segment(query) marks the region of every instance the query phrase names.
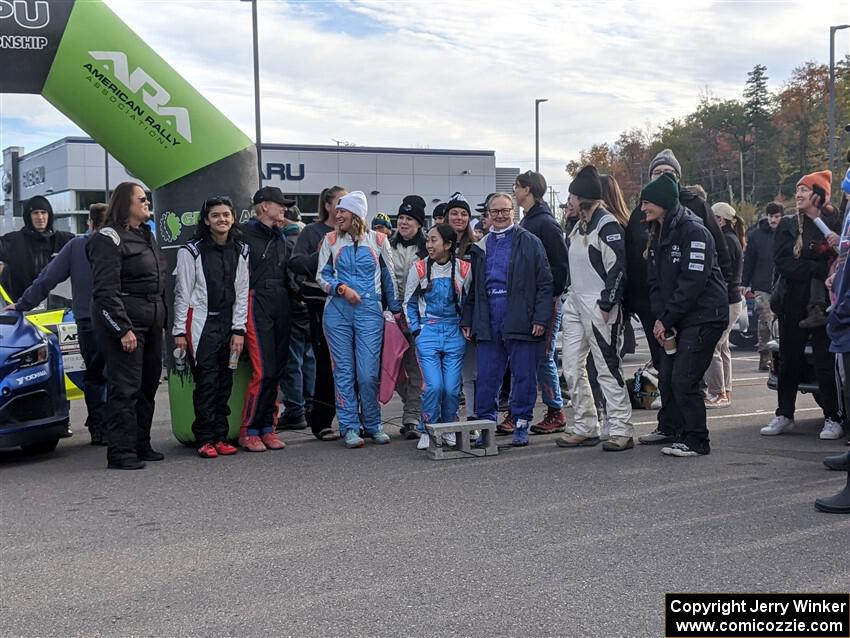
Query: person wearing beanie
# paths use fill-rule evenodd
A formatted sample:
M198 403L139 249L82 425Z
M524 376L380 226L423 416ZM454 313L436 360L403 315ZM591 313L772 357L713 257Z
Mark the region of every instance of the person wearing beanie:
M545 349L537 373L537 380L543 402L547 408L547 412L540 422L533 425L531 431L536 434L547 434L564 431L566 420L555 351L555 338L560 329L561 317L561 297L567 285L568 260L567 249L563 232L544 198L547 188L546 180L542 174L532 171L527 171L517 176L512 188L518 204L525 211L520 226L538 238L543 245L553 280L550 318L546 325ZM513 425L512 416L509 412L501 427L503 431L509 431Z
M770 303L778 320L780 349L777 392L778 404L774 418L759 431L763 436L775 436L793 430L796 401L801 376L806 367L805 345L811 344L815 371L819 387L819 405L823 411L824 423L818 438L829 440L843 436L841 410L836 393L835 358L829 347L824 310L827 296L825 286L831 263L835 258L841 220L835 210L829 205L831 178L829 170L803 176L798 182L795 195L797 214L783 217L777 230L774 243L777 280Z
M446 204L444 203L438 203L434 208L432 212L432 226L441 224L445 222Z
M732 377L732 360L729 340L731 331L744 309L740 285L743 266L743 246L745 242L743 223L732 206L724 201L713 204L712 209L722 230L732 262L733 282L737 291L736 295L729 303L729 321L716 346L712 361L705 376L705 381L707 388L706 407L710 409L728 407L731 403Z
M649 225L639 204L633 211L629 219L625 234L628 276L626 286L625 304L627 313L637 315L647 336L651 334L656 317L653 317L647 293L648 288L646 252ZM694 191L681 186L682 172L681 166L671 149L664 149L655 156L650 164L649 178L653 181L665 173L676 182L678 187L678 202L697 217L711 234L714 241L717 262L727 286L727 296L731 294L729 283L731 276L731 261L726 244L716 219L705 199L701 197ZM672 436L656 431L638 438L641 444L660 444L672 442ZM648 339L653 365L657 371L660 360L661 348L656 339Z
M371 228L375 231L383 234L390 238L393 234L392 222L386 213L380 212L375 215L372 221Z
M784 213L784 207L776 202L770 202L765 208L764 215L755 228L750 230L747 237L742 274L742 285L745 291L753 292L758 324L758 333L759 371L768 371L771 359L768 343L772 338L771 332L774 316L770 306L770 297L773 289L774 269L774 236Z
M366 222L368 209L365 193L355 190L340 197L334 217L336 228L322 239L315 278L328 298L324 314L324 330L334 365L333 374L336 391L336 405L340 434L348 448L359 448L365 446L360 434L361 425L376 444L386 444L391 440L383 430L378 396L384 328L384 305L400 320L401 305L394 277L394 262L389 240L383 235L369 229Z
M634 430L631 422L632 412L627 390L620 351L622 328L625 321L621 305L625 281L625 248L622 227L600 201L602 191L600 176L594 166L586 166L580 170L569 187L569 207L577 212L578 218L570 234L568 248L571 281L564 306L562 336L562 366L574 409L574 422L569 432L555 441L559 447L572 448L597 445L600 441L599 419L587 372L589 354L606 408L609 435L603 446L604 451L623 451L634 447Z
M192 428L200 457L207 458L236 454L237 449L228 442L230 409L228 405L233 383L233 373L228 364L233 353L242 354L246 329L249 290L248 247L237 239L233 204L229 198L216 196L203 201L194 239L178 249L175 273L175 291L172 332L175 347L187 354L195 384L193 400L195 418Z
M665 345L660 355L658 384L662 401L656 431L673 443L661 450L664 455L675 457L693 457L710 453L710 444L704 403L700 383L711 361L715 347L728 323L727 289L718 265L711 234L694 214L682 205L678 198L678 185L674 176L665 173L646 185L641 192L641 209L649 226L649 240L645 249L648 262L649 293L652 316L657 317L648 336Z
M22 215L24 226L21 230L10 232L0 237L0 262L5 263L0 280L10 299L14 300L19 299L27 288L60 250L75 237L72 233L53 230L54 212L48 199L42 196L34 196L24 204Z
M285 449L285 444L276 433L279 425L278 392L284 383L289 355L292 326L291 299L294 287L289 270L289 261L292 248L281 230L287 225L286 212L296 201L286 198L280 188L267 186L257 190L252 199L254 217L240 225L241 239L249 248L249 282L248 317L245 340L245 349L251 362L252 377L246 392L238 443L247 451L256 452Z
M398 208L397 231L389 241L393 259L393 273L396 287L400 295L404 294L413 264L427 256L426 241L423 231L426 205L424 199L416 195L407 195ZM402 437L411 439L419 437L417 429L421 417L422 407L422 377L416 355L416 349L412 337L408 337L411 347L406 350L402 360L402 364L405 374L395 389L402 399L403 409L401 431Z
M552 308L552 276L543 246L539 239L527 230L514 224L514 202L510 194L498 193L490 199L490 212L494 226L489 234L471 248L473 283L464 305L461 325L466 338L475 340L477 346L478 368L476 398L476 415L481 419L496 421L498 395L508 363L512 374L510 409L515 419L512 446L527 446L529 439L529 429L537 394L536 372L545 346L546 328L551 320Z

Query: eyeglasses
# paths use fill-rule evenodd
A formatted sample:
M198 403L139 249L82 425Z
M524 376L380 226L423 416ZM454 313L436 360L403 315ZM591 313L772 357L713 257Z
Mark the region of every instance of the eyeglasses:
M672 168L666 169L656 168L650 173L651 177L656 178L666 173L675 175L676 171Z
M513 212L514 208L502 208L498 209L494 208L490 208L489 211L490 215L495 216L508 216Z

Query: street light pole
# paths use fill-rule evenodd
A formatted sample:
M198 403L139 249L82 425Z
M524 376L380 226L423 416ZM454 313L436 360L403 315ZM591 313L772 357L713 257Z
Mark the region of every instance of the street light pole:
M259 74L258 20L257 9L257 0L241 0L251 2L252 8L253 53L254 87L255 117L255 125L256 149L258 169L259 188L262 188L263 176L261 137L260 89Z
M539 105L544 102L548 102L548 99L535 99L535 172L540 172L539 165Z
M835 33L840 30L850 28L850 24L843 24L845 25L830 26L830 51L829 74L829 111L828 115L829 141L829 169L834 175L835 171L834 163L835 159L836 142L835 119L835 89L834 85L835 81Z

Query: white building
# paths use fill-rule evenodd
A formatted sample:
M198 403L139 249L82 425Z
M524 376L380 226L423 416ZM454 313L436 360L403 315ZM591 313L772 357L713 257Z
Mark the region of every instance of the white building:
M403 197L416 193L425 199L429 213L437 203L446 201L456 191L462 192L473 208L499 185L503 188L519 173L518 169L496 168L494 151L264 144L261 156L265 185L277 186L296 201L308 220L317 211L318 197L323 188L336 185L366 193L371 213L382 211L394 216ZM3 150L3 211L0 217L0 233L19 228L22 203L34 195L44 195L52 202L57 218L56 227L83 233L88 205L104 200L106 186L105 153L102 147L89 138L67 137L27 154L18 146ZM108 180L110 189L127 180L138 180L113 158L109 157Z

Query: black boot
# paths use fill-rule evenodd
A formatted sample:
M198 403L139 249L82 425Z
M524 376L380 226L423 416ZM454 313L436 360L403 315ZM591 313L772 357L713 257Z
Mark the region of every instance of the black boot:
M106 446L107 442L104 436L101 432L95 431L91 431L90 434L91 438L90 445L95 446Z
M120 457L115 459L108 459L108 469L131 470L135 470L144 469L146 465L144 461L137 457Z
M850 452L841 454L824 458L823 463L828 469L838 471L850 471Z
M151 447L150 443L140 445L137 449L138 458L144 461L164 461L165 455L155 450Z
M820 511L830 513L839 513L850 514L850 471L847 474L847 484L843 491L833 496L829 497L816 499L815 504L815 508ZM849 463L850 461L850 452L844 455Z

